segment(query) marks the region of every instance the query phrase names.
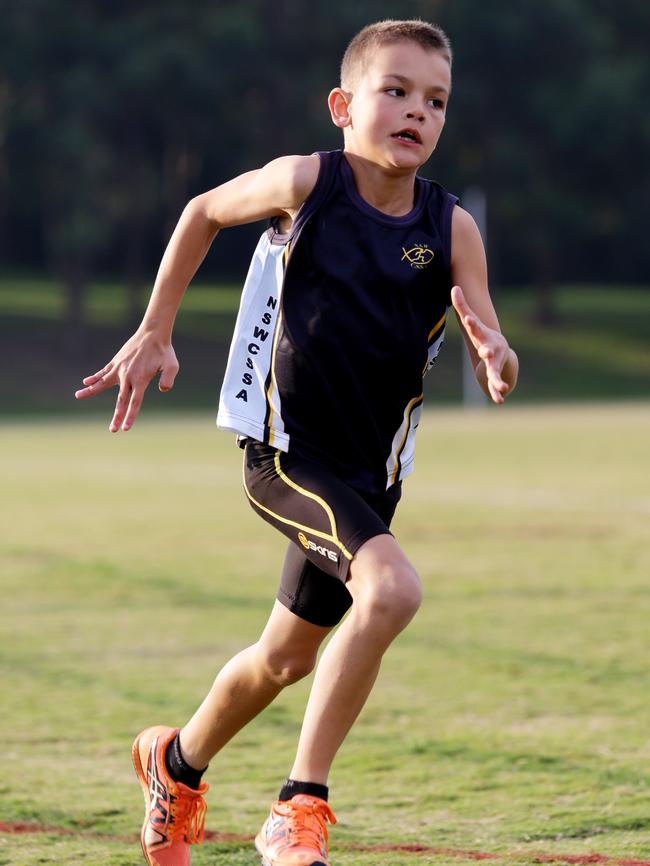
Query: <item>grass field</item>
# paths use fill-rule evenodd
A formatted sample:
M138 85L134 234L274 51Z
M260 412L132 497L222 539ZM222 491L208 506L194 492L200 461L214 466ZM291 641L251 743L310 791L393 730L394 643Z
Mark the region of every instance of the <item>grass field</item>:
M335 866L468 864L484 856L491 863L650 862L648 660L650 645L649 457L650 405L641 403L567 408L510 407L477 412L429 411L421 425L416 474L407 482L394 529L423 577L426 595L421 612L387 655L376 690L340 755L331 781L331 800L340 821L332 835ZM229 437L214 431L211 417L145 415L130 434L108 435L108 416L100 421L5 421L0 429L2 496L2 770L0 788L0 865L141 863L137 837L143 801L130 765L130 740L147 723L183 723L206 691L220 665L259 634L273 597L285 543L248 508L240 489L240 454ZM212 763L207 828L224 834L192 852L194 865L253 866L258 862L250 842L290 765L309 681L291 687ZM36 832L16 834L19 821Z

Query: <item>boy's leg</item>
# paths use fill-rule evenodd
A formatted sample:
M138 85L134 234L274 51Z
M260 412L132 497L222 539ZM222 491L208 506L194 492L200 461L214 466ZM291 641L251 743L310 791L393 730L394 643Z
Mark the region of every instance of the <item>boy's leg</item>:
M242 651L227 663L218 675L209 693L192 718L179 734L183 758L191 767L204 768L214 755L243 727L273 701L283 687L304 677L313 669L320 644L331 629L315 625L300 618L276 601L270 617L258 642Z
M327 822L335 823L335 817L327 802L327 775L337 751L364 704L375 680L383 653L394 638L411 619L420 603L421 593L419 578L391 535L382 534L373 537L360 547L353 559L347 587L354 601L350 613L331 640L320 660L308 703L295 762L290 775L255 841L262 858L262 866L329 866Z
M396 484L381 494L360 494L325 467L304 458L298 453L283 453L260 443L249 442L246 448L244 467L245 490L254 509L304 551L304 555L325 572L345 583L339 587L353 603L348 617L340 627L321 658L307 708L297 756L290 779L306 783L325 784L334 755L365 702L375 680L384 651L413 616L421 600L420 579L388 529L400 495L400 486ZM328 592L328 577L324 576L317 586L310 581L316 599ZM290 598L295 594L290 591L283 597Z
M200 783L201 770L218 750L239 730L273 700L283 686L307 674L313 667L319 645L330 629L302 620L277 601L260 640L233 658L221 671L207 697L183 731L164 726L151 727L139 734L132 747L133 763L144 794L145 815L141 833L142 848L149 866L189 866L189 845L202 840L206 807L203 797L209 786Z
M354 600L350 613L331 640L320 659L309 698L291 778L326 785L332 762L340 746L366 701L376 678L384 651L415 614L421 600L421 584L416 573L392 535L383 534L366 541L356 554L350 568L350 576L347 586Z

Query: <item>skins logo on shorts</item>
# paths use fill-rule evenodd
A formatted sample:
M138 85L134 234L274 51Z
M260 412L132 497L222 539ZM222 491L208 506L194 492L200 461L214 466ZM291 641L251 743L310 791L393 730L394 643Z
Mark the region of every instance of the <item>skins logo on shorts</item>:
M335 562L338 560L338 556L335 552L315 543L307 538L303 532L298 532L298 539L303 547L307 550L313 550Z

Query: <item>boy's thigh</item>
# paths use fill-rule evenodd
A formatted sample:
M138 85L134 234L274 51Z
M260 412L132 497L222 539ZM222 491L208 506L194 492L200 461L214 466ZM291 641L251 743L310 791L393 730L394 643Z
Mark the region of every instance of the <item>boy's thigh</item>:
M296 547L285 563L286 586L297 583L302 587L309 587L324 574L345 584L352 559L363 543L374 536L387 533L400 496L399 484L380 495L360 494L323 466L277 450L249 439L244 456L244 486L251 505L263 518L287 537ZM326 591L332 586L325 581ZM313 569L306 566L305 561L311 563ZM346 587L340 586L334 592Z
M337 578L320 569L303 554L296 544L290 542L286 553L277 598L288 610L307 622L319 626L330 628L338 624L352 604L352 597L345 584Z

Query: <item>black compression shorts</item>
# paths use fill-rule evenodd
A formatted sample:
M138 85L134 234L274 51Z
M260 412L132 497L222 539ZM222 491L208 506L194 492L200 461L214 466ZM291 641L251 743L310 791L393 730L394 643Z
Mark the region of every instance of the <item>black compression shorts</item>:
M278 598L288 609L306 621L323 626L335 626L353 602L345 584L352 558L364 542L377 535L390 534L389 527L401 495L401 483L396 483L382 494L370 494L355 490L323 466L250 439L246 442L244 461L244 487L251 506L268 522L291 540L284 563Z

